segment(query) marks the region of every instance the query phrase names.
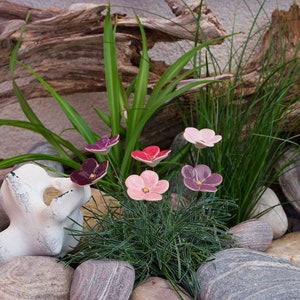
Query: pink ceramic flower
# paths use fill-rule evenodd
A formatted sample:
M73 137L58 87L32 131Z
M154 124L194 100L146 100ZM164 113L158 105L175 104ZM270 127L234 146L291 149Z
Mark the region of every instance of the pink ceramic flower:
M166 158L171 151L172 150L166 150L160 151L160 148L157 146L149 146L142 150L136 150L131 153L131 156L135 159L144 163L151 167L155 167L160 161Z
M201 164L199 164L194 167L187 165L183 166L181 173L183 175L184 179L184 183L186 187L194 191L212 192L216 192L217 190L216 186L217 186L221 183L223 179L221 175L216 173L211 173L211 171L209 167L205 165Z
M169 186L169 182L166 180L160 180L156 172L149 170L144 170L139 177L139 175L131 175L126 179L125 184L127 188L127 195L134 200L138 200L157 201L162 200L162 194L168 190Z
M76 170L71 173L70 176L71 181L81 186L87 185L91 185L95 183L99 180L104 176L106 175L108 166L108 161L101 162L100 165L94 158L90 158L83 162L83 163L80 170Z
M116 135L111 138L107 137L104 137L97 141L95 144L89 145L86 146L85 149L86 150L90 152L97 153L104 155L108 154L111 148L112 147L118 143L119 139L119 135Z
M221 135L215 135L215 133L213 130L205 128L205 129L198 130L197 128L189 127L187 128L186 128L183 135L186 140L191 143L195 145L196 148L201 149L207 147L213 147L215 143L219 142L222 138Z

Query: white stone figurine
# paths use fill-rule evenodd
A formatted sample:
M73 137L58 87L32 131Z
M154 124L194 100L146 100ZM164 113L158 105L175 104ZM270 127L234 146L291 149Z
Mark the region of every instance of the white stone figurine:
M32 163L28 163L23 165L6 175L1 187L0 194L0 199L2 207L10 219L10 224L7 229L0 232L0 265L17 256L35 255L60 257L71 251L78 244L79 239L72 236L66 228L77 229L82 229L83 217L79 208L91 199L91 191L90 186L80 186L72 182L69 178L57 177L52 177L41 167ZM44 203L43 196L45 189L49 187L53 187L63 193L58 197L53 199L49 206Z

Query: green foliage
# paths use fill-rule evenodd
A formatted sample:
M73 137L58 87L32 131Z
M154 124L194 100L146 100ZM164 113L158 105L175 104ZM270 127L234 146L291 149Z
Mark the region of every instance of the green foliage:
M221 84L216 84L204 88L194 95L196 111L192 120L186 119L187 126L194 126L198 128L211 128L221 135L223 140L212 149L206 148L201 151L199 161L210 166L213 171L222 174L223 178L222 188L218 190L218 197L234 200L237 206L232 206L232 219L227 225L234 225L248 219L255 204L265 189L275 183L282 170L275 171L274 167L286 149L289 144L293 143L294 128L300 125L300 119L295 119L294 125L286 126L286 121L300 98L295 90L299 84L300 65L299 60L296 56L289 61L285 59L285 47L281 45L279 60L279 64L273 64L278 53L274 53L272 49L265 55L263 64L260 71L260 76L257 80L255 91L248 98L243 95L245 89L243 79L242 64L247 61L246 50L252 37L253 24L241 53L234 75L234 80L225 87ZM195 158L197 154L192 147L191 159ZM232 39L231 48L234 44L234 35ZM230 62L237 58L230 57ZM214 69L219 69L216 64ZM214 63L214 57L210 60ZM254 23L258 17L255 16Z
M116 28L113 27L109 8L104 21L104 59L109 115L95 107L95 111L105 124L111 128L111 135L120 134L124 147L119 143L109 154L109 160L115 167L117 166L124 179L133 172L133 161L131 157L131 152L140 147L140 138L144 127L157 110L169 101L192 88L213 81L199 79L176 88L179 83L200 67L186 71L184 69L197 52L211 44L226 37L206 42L188 51L170 66L155 85L151 94L147 96L149 69L150 62L148 55L146 36L142 25L138 17L136 17L141 33L143 46L138 74L134 81L126 90L122 85L118 72L115 35ZM21 42L22 34L10 58L10 68L15 92L21 107L29 122L21 122L17 120L2 120L0 125L6 125L20 127L40 133L58 152L66 161L66 165L74 167L78 165L78 161L84 161L87 157L66 140L61 138L53 132L46 128L31 108L14 79L15 65L17 63L26 69L46 88L65 114L77 132L86 140L87 144L93 144L100 138L99 134L93 131L82 117L68 101L56 93L54 89L30 67L17 60L17 55ZM117 188L118 184L114 175L110 171L105 179L106 183L102 182L105 186L108 184ZM16 158L0 161L0 168L7 166L16 162ZM107 158L96 154L97 160L102 161ZM175 154L173 161L181 157ZM34 159L34 155L30 155L31 159ZM24 26L22 33L26 30ZM128 100L133 97L133 101Z
M225 225L228 218L228 210L222 199L218 199L212 194L204 194L199 198L195 195L188 205L180 195L174 204L177 208L172 209L169 199L171 195L165 195L162 201L154 202L134 201L128 198L125 193L114 195L119 201L121 206L121 213L116 211L116 207L107 207L108 213L102 213L98 210L92 211L93 217L97 224L91 231L81 232L71 232L77 236L81 236L81 240L77 251L62 258L67 264L82 262L88 259L98 259L107 258L125 260L134 266L136 274L136 284L149 276L159 276L167 279L175 286L176 284L182 287L191 295L196 295L200 288L196 278L196 272L199 266L216 252L230 246L230 237L226 232L227 227Z

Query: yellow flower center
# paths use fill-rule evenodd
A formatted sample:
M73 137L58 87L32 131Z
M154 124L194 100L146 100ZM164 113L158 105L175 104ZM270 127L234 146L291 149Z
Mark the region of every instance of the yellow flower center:
M197 185L201 185L202 183L199 179L197 182Z
M89 179L93 179L97 176L96 175L95 173L91 173L89 176Z
M145 187L141 190L145 193L148 193L149 192L149 188Z

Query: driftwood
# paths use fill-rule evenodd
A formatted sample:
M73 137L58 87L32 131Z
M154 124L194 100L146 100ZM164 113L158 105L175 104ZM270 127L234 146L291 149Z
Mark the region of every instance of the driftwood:
M252 96L260 81L265 79L261 74L263 66L267 63L270 67L282 64L283 61L288 62L294 59L299 67L300 61L300 2L296 0L289 10L290 11L284 11L276 9L272 14L271 22L269 28L265 33L260 48L256 54L243 69L242 83L236 89L237 93L242 93L246 99ZM286 98L286 103L292 99L294 104L291 108L290 113L285 123L287 128L294 127L296 133L300 133L300 73L297 77L297 82L293 85L289 94Z
M31 9L31 14L18 55L19 59L39 73L59 94L64 95L86 92L105 91L105 78L103 60L103 24L106 5L87 5L83 7L75 3L68 11L54 10ZM295 55L299 43L300 13L299 4L297 0L288 12L274 11L271 24L262 42L261 50L243 69L242 83L237 87L237 93L242 93L246 99L252 95L256 88L260 77L261 67L265 61L267 51L277 43L270 44L270 37L274 39L282 39L278 46L285 40L287 49L285 58L289 59ZM183 1L179 0L165 0L172 10L175 16L172 20L168 21L164 19L140 18L145 28L149 49L159 42L169 43L180 40L194 40L196 25L194 21L199 8L199 1L188 0L184 1L189 7L182 5ZM4 19L0 24L0 109L5 106L16 101L12 88L8 65L8 58L20 34L20 28L25 24L24 20L29 8L0 0L0 18ZM113 16L112 20L118 23L117 32L118 61L121 78L125 86L132 81L137 74L141 49L140 34L136 19L119 14ZM176 106L169 103L162 113L156 115L146 127L143 140L147 145L147 139L161 146L168 146L175 135L182 130L183 126L179 121L181 116ZM17 66L16 75L17 81L26 97L30 99L48 96L48 92L23 68ZM199 41L214 39L225 35L225 31L208 8L204 6L202 10L201 23L201 32L199 32ZM149 87L153 86L167 66L164 62L152 61ZM294 122L299 122L299 115L297 109L292 116ZM230 75L219 75L218 79L229 79ZM275 56L271 64L276 64L279 58ZM190 101L188 95L184 100ZM163 121L164 127L160 126Z
M59 94L64 95L84 92L105 91L105 81L103 59L103 24L107 5L86 5L84 9L81 5L72 5L68 11L54 10L30 9L31 13L22 41L21 47L17 58L32 68L54 88ZM0 18L5 19L0 25L0 108L15 101L8 65L8 57L20 35L20 29L25 23L25 18L29 8L4 1L0 1ZM199 2L196 6L194 1L190 1L192 6L189 10L173 1L167 1L170 6L178 12L173 20L146 18L140 18L147 35L149 49L157 42L173 42L179 40L192 40L195 35L196 26L194 16L199 10ZM119 70L124 85L130 83L137 74L141 48L139 28L136 19L127 17L123 15L113 15L112 20L118 24L116 37L117 43ZM45 97L49 94L24 68L17 67L15 74L18 84L27 98ZM200 41L212 39L223 36L225 32L207 7L202 8ZM155 82L166 67L165 63L153 61L150 76L150 81Z

